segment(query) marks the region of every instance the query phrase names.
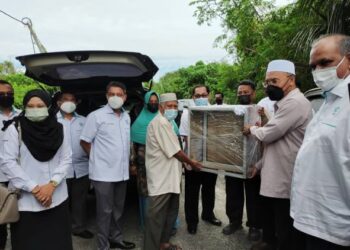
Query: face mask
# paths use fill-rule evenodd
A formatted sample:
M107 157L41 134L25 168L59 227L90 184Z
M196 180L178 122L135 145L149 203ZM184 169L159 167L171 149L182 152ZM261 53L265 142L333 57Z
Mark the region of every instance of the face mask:
M108 103L112 109L119 109L123 106L124 102L122 98L117 96L113 96L108 98Z
M12 106L14 102L14 96L8 95L4 96L6 95L1 95L0 98L0 107L7 108L13 107Z
M170 121L175 120L178 114L178 110L172 109L168 109L164 111L164 115L167 120Z
M223 104L223 100L220 98L216 98L216 100L215 100L217 105L222 105Z
M74 112L76 109L76 104L74 102L68 101L66 102L65 102L61 105L60 109L65 113L69 114Z
M147 109L152 113L156 113L158 110L158 103L154 104L148 103L147 105Z
M194 102L196 106L207 106L208 104L208 98L197 98L193 100L195 101Z
M312 73L315 84L325 92L325 91L329 91L339 84L343 79L338 78L337 72L337 68L341 65L345 58L345 56L344 56L337 66L330 67L322 69L313 70Z
M270 99L270 100L274 101L278 101L282 99L284 97L284 93L282 89L282 88L276 86L270 85L266 87L266 93Z
M42 121L46 119L47 118L49 114L48 113L48 109L47 107L43 107L41 108L26 108L25 111L25 117L31 121L36 122Z
M239 97L238 95L238 100L239 104L243 105L247 105L251 103L251 100L250 95L240 95Z

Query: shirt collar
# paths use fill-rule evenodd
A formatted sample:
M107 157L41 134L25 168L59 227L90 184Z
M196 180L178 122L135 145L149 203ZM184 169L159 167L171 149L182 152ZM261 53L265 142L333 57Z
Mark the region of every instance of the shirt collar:
M106 111L106 113L113 114L115 113L114 110L110 107L111 106L107 104L103 107ZM121 113L122 115L125 110L124 108L121 108Z
M64 117L61 111L58 111L56 116L58 120L59 119L64 119ZM78 115L75 111L73 114L73 119L77 117Z

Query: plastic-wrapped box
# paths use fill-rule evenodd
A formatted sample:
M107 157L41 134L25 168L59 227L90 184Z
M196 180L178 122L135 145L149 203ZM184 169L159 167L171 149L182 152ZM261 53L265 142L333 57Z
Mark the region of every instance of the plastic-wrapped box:
M258 112L258 107L255 105L225 105L223 106L189 107L189 114L190 131L189 136L189 154L191 158L202 163L205 168L202 170L210 172L221 172L227 175L242 178L246 178L250 175L251 168L261 157L261 143L252 136L245 136L241 133L245 124L253 125L261 122L261 118Z

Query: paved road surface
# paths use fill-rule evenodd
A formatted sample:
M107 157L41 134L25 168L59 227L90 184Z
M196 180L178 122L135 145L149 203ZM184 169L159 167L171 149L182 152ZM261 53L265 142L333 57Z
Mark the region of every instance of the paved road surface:
M184 198L182 193L181 197L180 208L180 226L175 237L172 238L172 243L178 244L180 246L185 250L246 250L250 248L251 244L247 238L247 229L245 228L235 233L234 235L226 236L222 234L222 230L223 226L219 227L213 226L201 221L199 222L197 234L195 235L191 235L187 233L184 215L184 205L183 207ZM136 249L141 249L142 243L142 233L139 228L138 219L137 203L135 194L131 191L128 198L124 219L124 238L128 241L132 241L136 243ZM223 225L227 225L228 221L225 211L225 193L224 178L223 176L219 176L216 188L216 196L215 213L218 218L223 221ZM77 237L73 237L74 246L74 250L95 250L96 248L95 238L90 240L81 239ZM90 227L91 231L95 232L94 223L94 199L91 197L90 205ZM11 250L10 246L7 246L6 250Z

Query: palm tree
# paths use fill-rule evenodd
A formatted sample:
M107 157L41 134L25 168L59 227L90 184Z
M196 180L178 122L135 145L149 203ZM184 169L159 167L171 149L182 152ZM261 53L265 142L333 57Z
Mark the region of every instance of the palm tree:
M295 3L296 7L295 11L299 12L300 18L302 17L304 25L292 41L292 45L296 46L298 50L305 52L309 50L310 46L314 40L323 34L339 33L342 34L350 35L350 0L300 0Z

